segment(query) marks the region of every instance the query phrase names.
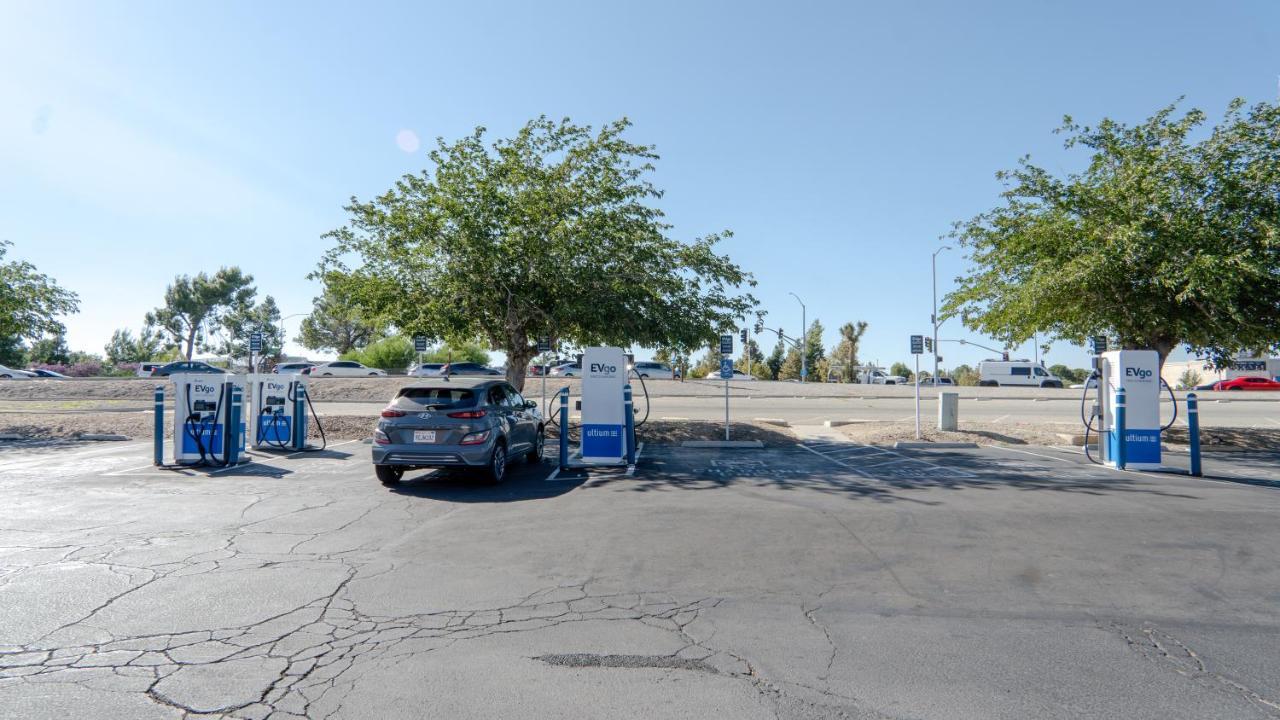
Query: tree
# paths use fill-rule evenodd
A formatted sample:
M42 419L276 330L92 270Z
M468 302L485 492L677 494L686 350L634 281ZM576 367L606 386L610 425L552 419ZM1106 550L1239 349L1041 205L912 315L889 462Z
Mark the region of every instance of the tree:
M150 328L144 327L137 339L128 328L114 330L111 340L103 347L107 359L111 364L138 363L153 360L164 348L163 339Z
M70 363L70 351L66 342L65 334L60 332L40 339L32 343L26 354L26 365L62 365Z
M368 202L351 199L348 225L325 235L336 243L314 273L369 315L384 318L407 333L451 340L479 337L508 356L508 381L521 388L539 336L578 345L669 346L683 350L707 346L720 328L734 326L757 302L740 287L755 285L754 279L714 249L730 233L712 234L686 244L671 238L662 211L651 204L662 195L648 178L657 155L651 146L634 144L623 137L630 121L611 122L599 130L541 117L526 124L514 137L486 145L484 128L450 144L441 139L429 156L433 167L417 175L405 175L392 189Z
M757 375L762 374L763 370L764 355L761 352L755 340L749 337L740 358L735 361L734 368L744 373L748 373L748 366L751 370L751 373ZM750 363L746 362L749 356Z
M715 347L709 348L698 362L688 371L691 378L704 378L718 376L721 356L719 352L718 343Z
M309 349L317 351L332 351L340 355L379 339L386 334L386 325L364 315L359 308L339 296L334 289L326 286L321 296L314 299L314 310L302 321L296 342Z
M17 365L23 362L23 341L48 335L56 337L65 334L65 327L56 317L78 311L79 300L76 294L62 288L50 277L37 271L34 265L24 261L3 261L13 243L7 241L0 241L0 309L0 364Z
M857 373L856 367L858 363L857 354L859 344L868 327L868 323L863 321L847 322L840 327L841 340L833 350L831 356L832 361L843 364L840 377L841 381L851 383L856 381Z
M259 357L275 356L282 352L285 336L281 321L281 313L273 297L269 295L256 305L252 301L252 295L237 298L227 312L222 315L219 324L222 331L222 339L215 351L230 358L247 357L249 353L250 339L253 333L261 333L263 342Z
M1201 373L1188 367L1180 376L1178 381L1179 387L1185 389L1194 388L1201 384L1203 379Z
M807 352L805 367L811 377L820 377L821 381L826 381L825 376L819 374L824 372L822 362L825 358L825 352L822 342L823 327L819 320L815 319L811 324L806 334L808 339L807 343L803 339L799 340L802 346L807 344ZM793 346L788 351L780 371L780 377L787 379L799 379L802 366L800 360L800 349Z
M900 361L892 364L889 371L889 374L899 376L906 378L909 382L913 380L914 374L910 366Z
M976 386L980 378L979 373L973 368L966 364L961 364L952 370L951 376L957 385L966 386Z
M472 342L446 344L436 348L431 349L423 355L423 362L469 362L487 365L490 361L490 355L479 342L471 341Z
M1023 158L1016 169L997 174L1007 185L1002 205L956 226L951 235L969 249L975 268L944 301L944 315L960 315L966 325L1016 346L1038 332L1081 344L1091 335L1117 336L1122 348L1150 348L1159 351L1161 365L1171 350L1182 343L1222 364L1242 349L1280 349L1280 131L1280 108L1263 102L1246 110L1244 100L1231 102L1221 123L1198 142L1191 136L1206 120L1203 112L1193 109L1178 118L1173 104L1134 127L1106 118L1096 127L1082 127L1067 117L1060 129L1067 149L1082 147L1092 153L1086 170L1058 177Z
M769 379L775 381L779 379L781 369L785 361L786 349L783 341L780 337L773 350L765 362L765 365L768 369Z
M252 276L246 275L237 267L223 267L212 276L202 272L193 277L180 274L167 288L163 305L146 315L147 329L157 329L171 338L174 344L180 347L185 358L189 360L196 348L207 349L207 333L216 328L224 314L251 301L257 291L252 286Z
M377 368L389 371L403 371L416 360L417 355L412 340L403 336L395 336L379 340L362 349L349 351L339 357L343 360L354 360L372 368Z

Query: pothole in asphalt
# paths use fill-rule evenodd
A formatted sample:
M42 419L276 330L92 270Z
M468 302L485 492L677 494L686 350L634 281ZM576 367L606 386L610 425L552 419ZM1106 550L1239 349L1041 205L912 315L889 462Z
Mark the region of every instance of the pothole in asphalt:
M711 673L718 673L717 669L701 660L656 655L594 654L588 653L569 653L565 654L549 654L533 658L551 665L576 668L597 667L620 668L644 668L677 669Z

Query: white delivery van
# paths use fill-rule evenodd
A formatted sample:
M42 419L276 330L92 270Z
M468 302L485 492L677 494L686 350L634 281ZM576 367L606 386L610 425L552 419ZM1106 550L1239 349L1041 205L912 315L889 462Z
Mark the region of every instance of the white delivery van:
M1051 374L1040 364L1025 359L1008 361L998 360L987 360L979 363L979 386L1016 386L1060 388L1064 387L1062 380Z

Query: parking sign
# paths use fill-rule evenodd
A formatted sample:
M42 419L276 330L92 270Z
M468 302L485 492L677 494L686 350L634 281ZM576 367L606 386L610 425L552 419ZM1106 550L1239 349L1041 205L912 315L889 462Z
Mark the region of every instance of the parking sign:
M414 342L415 352L421 353L426 351L427 347L427 338L421 334L414 337Z
M258 353L262 351L263 341L263 336L261 332L253 332L250 337L249 342L249 346L250 352Z
M537 352L542 353L549 352L551 349L551 342L549 337L540 337L537 341Z
M721 358L720 369L720 377L727 380L732 378L733 374L733 363L732 358Z
M912 335L910 338L910 350L912 354L919 355L924 352L924 339L922 335Z
M720 336L720 353L723 355L733 355L733 334L724 334Z

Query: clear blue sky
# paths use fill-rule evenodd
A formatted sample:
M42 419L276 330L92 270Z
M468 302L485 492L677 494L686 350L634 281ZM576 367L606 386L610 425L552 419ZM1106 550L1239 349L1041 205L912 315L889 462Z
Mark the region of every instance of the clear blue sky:
M1274 100L1280 68L1280 2L1127 2L686 2L337 3L3 2L0 14L0 239L82 297L83 311L67 320L71 347L99 352L115 327L138 328L174 276L234 264L244 267L288 314L307 312L318 287L304 278L327 245L319 235L343 222L345 199L384 191L399 175L425 167L423 152L435 136L456 137L481 124L503 136L540 112L594 124L625 115L634 120L633 140L656 144L662 156L654 181L668 193L661 203L682 238L730 227L736 234L722 249L755 274L768 325L798 331L801 309L788 292L797 292L827 328L829 346L844 320L868 320L863 359L908 360L907 336L930 325L929 256L952 224L994 205L999 188L992 175L1026 153L1053 170L1075 166L1051 132L1065 112L1090 123L1105 115L1134 122L1181 95L1216 117L1231 97ZM961 252L940 255L940 292L966 269ZM986 351L943 345L947 365L979 361ZM1059 344L1047 361L1086 364L1083 350ZM422 139L422 150L408 154L396 136L406 129ZM952 320L941 336L973 338ZM292 338L300 317L285 321Z

